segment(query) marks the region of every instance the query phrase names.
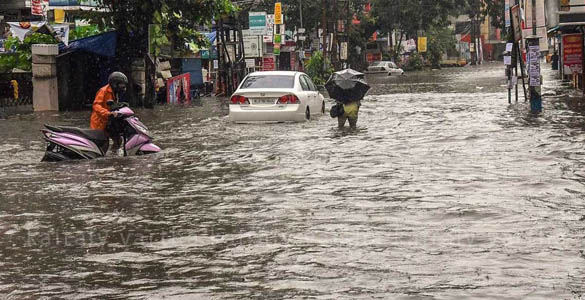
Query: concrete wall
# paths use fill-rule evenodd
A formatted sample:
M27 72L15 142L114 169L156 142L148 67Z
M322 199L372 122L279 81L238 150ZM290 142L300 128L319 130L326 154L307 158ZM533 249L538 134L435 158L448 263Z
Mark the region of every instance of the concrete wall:
M545 11L547 22L547 27L550 28L556 27L559 23L559 18L558 14L559 8L559 0L545 0Z

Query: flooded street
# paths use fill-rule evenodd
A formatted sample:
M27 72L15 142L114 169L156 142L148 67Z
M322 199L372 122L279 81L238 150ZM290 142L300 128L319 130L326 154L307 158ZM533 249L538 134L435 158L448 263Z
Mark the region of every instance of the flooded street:
M408 74L403 77L368 77L373 88L363 103L357 131L336 129L337 121L326 116L301 124L234 125L228 122L226 108L213 99L189 108L162 107L136 112L151 130L164 153L145 157L117 157L62 164L40 163L45 148L39 131L43 123L88 127L90 111L12 116L0 124L0 299L582 299L585 295L585 114L579 99L567 94L572 92L554 79L551 69L544 70L544 114L533 116L521 95L519 104L508 105L502 64L478 66Z

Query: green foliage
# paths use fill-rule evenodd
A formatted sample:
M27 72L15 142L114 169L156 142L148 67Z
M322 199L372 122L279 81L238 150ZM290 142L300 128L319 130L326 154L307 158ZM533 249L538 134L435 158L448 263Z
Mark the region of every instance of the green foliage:
M323 85L328 79L334 71L334 70L329 60L325 60L321 51L315 51L312 55L309 61L306 66L306 72L311 78L315 84L319 85Z
M160 55L163 47L169 46L169 41L166 35L162 31L162 25L157 24L153 25L150 25L149 34L149 38L150 42L149 47L149 53L150 53L156 56Z
M453 32L451 29L443 27L435 27L425 33L428 37L428 48L427 57L432 66L432 67L436 68L440 67L440 64L443 54L456 52L455 46L457 41L456 40Z
M364 54L366 50L366 46L368 39L372 36L376 29L376 23L375 19L366 15L359 15L360 25L351 24L348 28L349 46L349 57L348 62L352 68L362 70L366 68L364 57ZM356 46L360 48L359 53Z
M418 53L414 52L408 58L408 59L404 65L404 69L405 71L409 71L422 70L424 66L424 64L422 56Z
M237 13L238 8L229 0L125 0L98 0L100 7L106 10L107 14L97 14L90 12L85 16L90 19L93 24L113 28L118 32L120 44L118 48L120 57L134 57L143 55L148 52L149 24L159 24L161 31L155 34L155 47L158 52L164 47L170 44L180 49L205 47L207 41L194 33L197 28L204 25L211 26L213 21Z
M39 33L31 33L26 36L23 42L14 37L8 38L5 44L7 49L13 49L15 53L0 55L0 71L5 72L9 72L13 69L16 68L28 71L32 70L32 51L31 49L33 44L54 44L58 43L56 39L53 36Z
M72 30L70 30L69 36L69 40L73 41L74 40L80 39L97 35L104 32L99 29L98 26L94 25L89 25L91 26L81 26L77 27Z
M416 36L417 30L427 30L436 26L443 26L447 25L449 16L455 16L459 14L461 9L467 0L425 0L419 1L397 0L372 0L372 16L376 18L378 29L384 32L391 32L396 29L403 32L408 36Z
M287 28L297 28L304 27L307 35L318 33L318 29L322 28L322 15L324 7L329 8L326 12L327 19L331 22L334 13L333 9L334 5L332 0L325 0L325 4L323 7L323 0L305 0L301 1L297 0L280 0L283 7L284 21ZM344 3L349 6L350 13L344 16L343 12L346 10L343 1L338 1L337 6L337 13L339 18L343 20L345 18L351 25L351 19L353 15L361 15L364 5L369 1L365 0L349 0ZM274 13L274 0L260 0L251 7L246 7L243 9L250 9L250 11L265 11L269 14ZM302 7L302 18L303 22L302 27L300 22L301 9Z

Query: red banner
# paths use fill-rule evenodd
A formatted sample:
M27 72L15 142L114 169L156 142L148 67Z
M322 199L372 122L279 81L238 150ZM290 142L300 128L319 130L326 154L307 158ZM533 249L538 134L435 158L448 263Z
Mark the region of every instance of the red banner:
M46 16L46 12L48 9L49 4L49 0L31 0L31 14L33 15Z
M573 73L582 73L582 63L583 55L582 57L583 47L583 40L581 34L568 34L562 36L563 40L563 62L564 66L570 68Z
M382 59L382 53L378 53L380 52L376 53L368 53L366 54L366 58L368 63L371 63L375 61L381 61Z
M41 0L32 0L31 3L31 14L34 15L43 15L43 10Z
M275 57L273 56L267 56L263 57L263 70L266 71L274 71L275 69Z
M167 79L167 103L172 104L190 104L191 100L190 85L190 73L187 73Z
M297 58L296 60L297 53L293 51L291 52L290 53L290 60L291 70L293 71L297 71Z

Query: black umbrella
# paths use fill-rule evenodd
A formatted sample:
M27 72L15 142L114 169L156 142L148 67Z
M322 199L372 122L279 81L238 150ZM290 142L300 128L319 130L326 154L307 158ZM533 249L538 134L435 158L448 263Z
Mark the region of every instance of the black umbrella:
M325 85L330 97L340 102L347 103L362 100L371 87L367 83L363 78L364 74L351 69L348 69L333 73Z

